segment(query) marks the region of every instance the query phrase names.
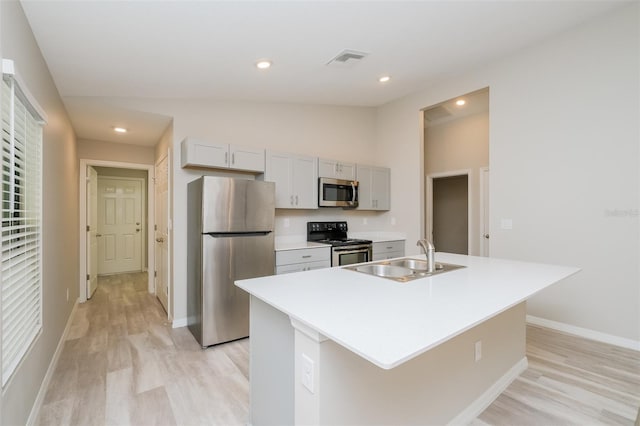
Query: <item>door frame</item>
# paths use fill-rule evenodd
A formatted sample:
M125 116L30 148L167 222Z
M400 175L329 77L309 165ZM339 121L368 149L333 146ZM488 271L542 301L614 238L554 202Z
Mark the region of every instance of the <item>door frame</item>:
M485 217L485 207L489 207L485 204L485 194L487 199L486 203L490 206L488 196L490 193L490 182L489 167L479 167L479 177L480 183L479 187L480 195L480 210L479 215L480 221L479 225L480 251L479 255L485 257L490 257L490 223L487 223L487 227L485 227L485 222L490 218L490 209L488 217ZM489 234L489 239L485 238L485 234ZM484 177L486 172L488 176ZM489 188L485 188L488 184Z
M433 241L433 179L466 175L468 184L467 192L468 212L468 221L467 252L470 256L471 254L473 232L472 219L472 210L473 180L472 169L462 169L460 170L432 173L426 176L426 182L425 209L426 217L425 221L426 233L425 232L426 237L429 241Z
M87 173L86 174L87 166L108 167L127 169L147 170L147 194L146 199L147 207L146 212L147 216L146 220L147 230L155 228L155 214L154 185L151 184L155 176L155 165L111 161L87 159L80 159L79 187L80 191L79 198L79 214L80 218L79 235L80 244L79 263L79 302L83 303L87 301L86 287L86 276L87 272L86 263L87 259L86 244L86 230L87 222L86 218L87 202L87 193L86 189ZM155 260L154 245L153 241L154 233L147 231L147 269L155 272ZM148 274L148 289L149 293L155 293L155 284L153 274Z

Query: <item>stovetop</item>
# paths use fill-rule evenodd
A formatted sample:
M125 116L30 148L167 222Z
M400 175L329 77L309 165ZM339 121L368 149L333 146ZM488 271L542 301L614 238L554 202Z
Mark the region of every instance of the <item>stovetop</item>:
M360 239L352 239L347 237L348 226L346 221L340 221L336 222L307 222L307 240L309 241L328 244L335 247L340 246L346 246L360 244L371 244L373 241Z

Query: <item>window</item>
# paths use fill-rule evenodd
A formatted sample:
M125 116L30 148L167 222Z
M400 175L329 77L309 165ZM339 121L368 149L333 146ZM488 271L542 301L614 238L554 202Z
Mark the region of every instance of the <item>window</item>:
M2 137L2 203L0 271L1 282L2 340L2 387L5 385L42 329L41 216L42 176L42 128L44 117L36 103L30 102L31 96L16 76L11 61L3 60L3 74L1 95Z

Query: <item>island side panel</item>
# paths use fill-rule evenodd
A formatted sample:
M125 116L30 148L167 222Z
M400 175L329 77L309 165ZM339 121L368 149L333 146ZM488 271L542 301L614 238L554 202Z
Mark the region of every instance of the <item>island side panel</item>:
M288 316L251 295L250 302L250 418L249 422L252 426L283 425L294 425L294 332Z
M319 418L318 424L328 425L345 424L356 425L381 424L398 425L421 424L446 424L456 418L489 389L515 367L526 366L526 348L525 303L521 303L489 320L403 364L390 370L381 369L330 340L321 343L318 368L319 378L318 390ZM482 359L476 363L474 355L474 344L482 340ZM503 389L509 384L503 382Z

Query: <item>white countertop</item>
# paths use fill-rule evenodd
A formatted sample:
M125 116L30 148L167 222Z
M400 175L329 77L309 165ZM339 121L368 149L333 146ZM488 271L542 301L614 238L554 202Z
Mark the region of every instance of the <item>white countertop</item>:
M467 267L431 277L402 283L341 268L331 268L237 281L237 286L385 370L393 368L413 358L507 309L516 305L554 283L578 272L577 268L441 253L436 253L436 261L463 265ZM411 257L424 259L424 255Z
M297 240L299 241L279 241L281 242L276 241L275 246L275 251L293 250L313 248L324 247L332 247L327 244L311 242L303 241Z

